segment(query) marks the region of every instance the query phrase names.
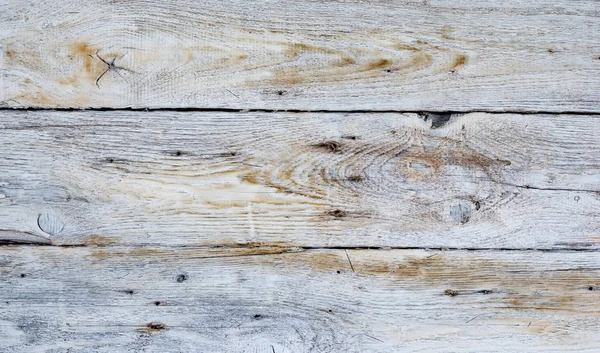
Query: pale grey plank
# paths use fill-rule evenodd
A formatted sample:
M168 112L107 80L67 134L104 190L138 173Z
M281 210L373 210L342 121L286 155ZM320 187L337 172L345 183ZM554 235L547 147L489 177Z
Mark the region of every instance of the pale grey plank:
M415 114L343 114L172 112L1 112L0 171L0 241L64 244L228 245L240 243L263 243L305 247L340 246L487 248L550 248L599 249L600 218L600 126L594 116L562 115L470 114L459 116L419 116Z
M329 250L283 253L272 248L209 249L112 248L0 247L0 348L2 352L319 352L596 352L600 347L597 336L600 324L598 267L600 252L585 252L435 251Z
M1 80L0 105L14 107L213 107L275 109L346 109L536 111L598 111L600 98L600 18L597 0L528 1L516 0L498 2L439 0L407 1L238 1L89 1L60 0L49 2L29 2L6 0L0 6L0 60Z

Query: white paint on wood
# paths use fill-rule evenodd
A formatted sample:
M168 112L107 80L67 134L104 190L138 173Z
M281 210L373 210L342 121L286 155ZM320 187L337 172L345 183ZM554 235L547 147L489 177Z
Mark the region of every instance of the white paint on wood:
M29 352L327 352L597 352L600 348L597 336L600 325L599 252L480 251L370 250L316 250L301 252L281 247L245 247L234 249L87 247L83 248L29 247L1 247L0 257L0 352Z
M472 114L462 115L259 113L180 112L4 112L1 123L0 174L0 223L4 240L38 243L49 240L54 244L85 244L102 242L132 245L200 245L283 242L290 246L363 246L479 248L559 248L598 249L600 245L600 127L595 116L561 115Z
M515 1L498 2L441 0L407 1L246 1L120 1L62 0L28 3L10 0L0 3L0 65L2 84L0 106L19 107L210 107L313 110L320 109L547 111L598 111L600 98L600 16L597 0Z

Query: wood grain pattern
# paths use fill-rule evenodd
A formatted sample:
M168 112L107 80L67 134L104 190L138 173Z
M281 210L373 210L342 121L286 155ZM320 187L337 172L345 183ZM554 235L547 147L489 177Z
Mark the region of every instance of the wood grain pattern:
M368 250L331 250L271 253L266 249L229 249L8 247L0 248L0 350L7 353L24 352L277 352L598 352L600 344L596 338L600 324L599 252L482 251Z
M301 0L265 1L122 1L61 0L28 2L10 0L0 3L0 107L172 107L325 110L410 110L596 112L600 109L600 15L596 0L525 1L521 0L494 2L474 0L370 1Z
M598 249L600 245L600 127L595 116L494 114L476 113L463 115L168 112L3 112L0 128L3 142L0 146L0 241L39 244L100 244L189 246L263 244L308 247L350 247L489 248Z

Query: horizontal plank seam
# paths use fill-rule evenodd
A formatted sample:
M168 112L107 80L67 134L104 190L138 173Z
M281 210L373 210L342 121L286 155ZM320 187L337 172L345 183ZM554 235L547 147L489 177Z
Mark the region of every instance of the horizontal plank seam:
M130 248L141 249L158 248L172 250L183 250L188 249L205 250L224 249L222 250L235 249L282 249L279 253L235 255L234 256L274 255L274 254L324 250L418 250L441 251L467 251L471 252L482 251L534 252L600 252L600 248L569 247L561 248L535 248L483 247L443 247L439 246L433 247L397 246L362 246L358 245L350 246L296 246L292 245L286 246L271 245L267 243L258 245L250 245L243 243L236 245L187 246L187 245L172 246L160 245L148 245L134 246L125 244L121 245L100 245L78 244L54 244L31 242L16 242L6 241L0 242L0 246L35 247L79 248L88 248L117 249Z
M313 110L293 109L248 109L226 108L139 108L127 107L119 108L101 107L79 108L52 108L30 107L20 108L0 107L0 111L68 111L78 112L89 111L93 112L98 111L122 111L159 112L163 111L168 112L214 112L237 113L257 112L258 113L315 113L348 114L400 114L405 113L424 114L428 113L435 114L468 114L475 113L498 114L542 115L572 115L593 116L600 115L600 111L552 111L530 110L430 110L404 110L400 109L394 110L329 110L317 109Z

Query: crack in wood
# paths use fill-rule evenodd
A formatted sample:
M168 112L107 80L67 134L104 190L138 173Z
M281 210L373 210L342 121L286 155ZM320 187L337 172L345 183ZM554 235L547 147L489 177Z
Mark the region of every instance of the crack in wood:
M148 255L152 255L151 250L159 248L171 251L182 250L204 250L217 249L226 250L245 249L268 250L264 253L258 253L240 254L224 256L216 256L215 258L243 256L261 256L276 255L286 253L298 253L310 251L331 250L371 250L376 251L405 250L416 250L450 252L532 252L555 253L582 252L589 253L600 252L600 248L526 248L486 247L418 247L396 246L299 246L292 245L286 246L276 246L268 245L251 247L251 248L225 244L221 245L199 246L191 246L181 245L177 246L161 245L138 245L134 246L123 244L98 245L86 243L70 244L57 244L41 242L25 242L2 240L0 238L0 247L4 246L17 247L38 247L73 248L100 248L106 251L115 250L130 249L149 250ZM353 271L352 263L348 257L348 261ZM429 257L437 256L440 254L434 254ZM214 257L202 257L205 258L212 258Z
M462 110L401 110L387 109L383 110L373 109L365 109L367 110L355 109L346 110L340 109L284 109L238 108L204 107L189 108L157 107L140 108L134 107L104 107L66 108L62 107L50 108L32 106L28 107L11 107L1 106L0 111L49 111L80 112L85 111L92 112L113 111L117 112L121 111L162 112L212 112L235 113L271 113L278 114L282 112L293 113L298 113L347 114L416 114L455 115L463 115L475 113L482 113L498 115L512 114L525 115L572 115L596 117L600 115L600 111L587 111L571 110L549 111L538 110L534 111L520 110L508 110L504 109L500 110L490 109Z

